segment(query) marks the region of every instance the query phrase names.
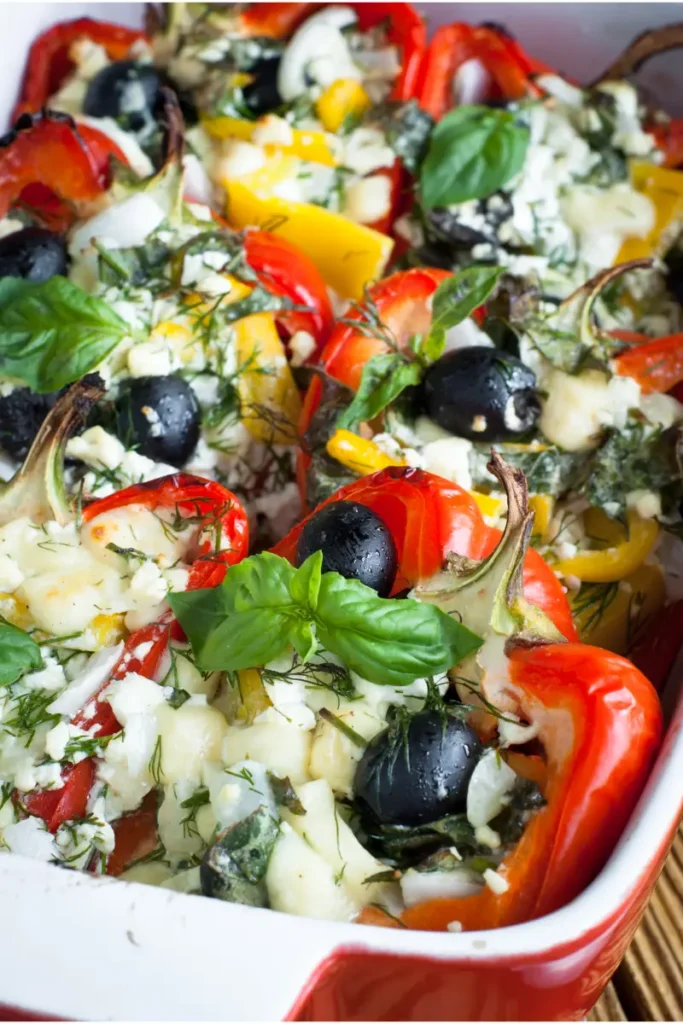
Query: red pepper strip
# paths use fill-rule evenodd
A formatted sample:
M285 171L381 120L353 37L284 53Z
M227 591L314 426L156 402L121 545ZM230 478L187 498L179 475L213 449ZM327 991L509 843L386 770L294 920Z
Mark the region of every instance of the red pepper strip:
M639 383L642 393L647 394L668 391L683 380L683 333L676 334L648 341L622 353L612 361L616 374L634 379Z
M662 712L656 692L647 679L625 658L588 645L572 644L513 650L509 658L509 683L505 685L503 712L514 712L538 726L538 738L544 749L547 765L546 806L532 817L516 847L505 857L497 872L509 883L506 893L496 894L486 886L479 894L461 899L433 900L406 910L401 918L408 927L426 930L445 930L449 922L459 921L465 930L480 930L520 923L548 914L574 899L604 866L641 793L662 735Z
M244 249L246 260L261 282L271 293L288 298L297 305L308 307L308 311L299 310L285 311L277 315L277 320L291 337L298 330L308 331L319 345L314 357L327 339L334 325L334 318L331 303L324 280L314 263L294 245L284 239L263 231L249 229L244 236Z
M22 115L9 133L0 138L0 217L4 217L16 201L35 202L37 185L42 190L43 201L49 195L57 197L60 206L48 205L48 212L54 216L59 209L65 226L74 219L78 204L91 202L99 196L108 184L109 155L123 157L121 150L102 133L86 127L80 130L70 116L54 112L46 112L34 115ZM75 207L68 211L66 205Z
M663 166L669 168L680 168L683 164L683 119L679 118L662 125L650 125L647 130L654 135L658 145L664 156Z
M485 558L494 550L500 540L501 532L487 526L473 498L462 488L433 474L414 468L391 467L346 485L321 504L271 550L295 564L298 539L306 523L321 508L335 501L352 500L371 508L390 529L398 551L399 564L393 594L427 579L440 570L447 555L452 552L473 559ZM558 579L536 551L531 548L526 555L523 576L524 594L529 601L543 610L567 639L576 641L577 635L566 596Z
M122 60L128 56L131 46L146 35L142 32L107 22L96 21L89 18L80 18L55 25L39 35L30 48L19 99L13 113L13 120L24 113L35 113L47 104L50 97L56 92L73 69L74 65L69 54L70 46L79 39L86 39L103 47L111 60Z
M158 845L157 818L157 792L151 792L145 798L139 808L117 820L113 826L115 837L115 846L107 861L105 873L111 876L117 876L123 873L131 864L155 851Z
M125 642L124 649L109 678L73 718L73 724L90 731L93 736L109 736L119 731L121 727L116 719L110 704L106 701L100 700L100 696L112 682L122 679L130 672L153 680L167 646L169 637L169 623L152 623L131 633ZM135 653L144 645L141 654Z
M86 817L88 797L95 778L95 765L92 758L88 758L67 769L63 773L64 784L62 788L55 790L36 791L28 795L24 803L26 811L30 814L41 818L45 821L50 832L54 834L65 821Z
M350 311L344 319L367 321L370 315L376 315L387 332L400 348L415 334L428 332L431 321L430 299L440 283L451 274L438 268L418 268L391 275L370 288L368 294L371 301L371 311L365 311L365 304ZM358 389L364 365L374 355L386 352L389 346L380 337L371 336L345 322L334 329L320 357L320 365L327 373L354 390ZM311 382L304 398L298 427L300 438L306 433L322 397L322 384L316 376ZM311 458L303 449L297 455L297 478L302 499L305 507L307 486L306 478Z
M392 88L390 98L399 101L406 101L415 97L426 46L426 25L411 3L401 2L370 2L349 4L356 11L358 18L358 28L364 32L384 22L387 24L388 42L399 50L401 70Z
M89 522L102 513L133 504L153 509L160 508L174 509L189 516L199 517L206 521L198 523L198 541L192 560L206 560L213 565L217 562L232 565L242 560L248 552L249 537L247 516L238 498L220 483L185 473L179 472L161 478L131 486L92 503L83 510L83 522ZM230 545L216 550L215 535L219 525L222 542L228 541Z
M344 486L331 497L319 505L318 510L333 501L352 500L367 506L377 513L390 529L397 547L399 563L398 572L393 592L397 593L434 574L441 568L446 555L450 550L470 558L481 558L488 542L488 529L474 500L458 486L422 470L391 467ZM297 542L304 526L312 516L308 516L271 550L295 564Z
M481 61L504 99L518 99L530 95L537 95L538 91L529 78L533 62L523 54L518 44L487 26L472 26L465 23L456 23L438 28L426 52L421 81L417 97L421 107L438 121L454 106L453 95L453 84L456 73L466 61L475 58Z

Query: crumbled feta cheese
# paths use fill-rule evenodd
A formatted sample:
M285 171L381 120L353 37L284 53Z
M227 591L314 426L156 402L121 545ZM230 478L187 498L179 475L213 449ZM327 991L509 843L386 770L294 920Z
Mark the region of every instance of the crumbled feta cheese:
M252 132L251 141L258 146L264 146L268 144L286 146L291 146L294 139L293 130L290 124L283 118L273 114L269 114L262 118L256 125Z
M295 367L303 365L315 351L316 347L316 340L308 331L300 330L295 332L289 342L290 360L290 364Z
M468 785L467 798L467 817L470 823L475 829L488 824L503 809L505 797L515 785L516 773L509 767L496 750L491 749L485 752L475 767Z
M45 738L45 750L48 757L55 761L61 761L64 756L66 745L70 737L69 726L64 722L60 722L48 732Z
M654 518L662 515L661 495L646 489L640 489L629 492L626 496L626 501L627 507L635 510L637 514L643 518Z
M107 432L100 426L95 426L84 431L81 435L71 438L67 444L66 452L68 457L79 459L94 468L105 468L113 471L120 465L125 453L125 448L118 438Z
M25 577L15 560L8 554L0 554L0 592L8 594L14 592L23 582Z
M493 850L498 849L501 845L501 839L499 833L494 830L487 825L480 825L475 830L475 838L477 843L487 846Z
M65 686L66 680L62 666L53 656L49 655L43 659L43 668L35 672L28 674L23 677L22 684L27 690L37 690L41 689L49 692L58 690Z
M459 933L463 931L463 927L461 922L455 920L448 923L446 927L446 931L453 933Z
M131 717L137 715L147 715L166 700L168 695L167 688L161 686L157 683L133 672L127 674L121 679L114 681L107 689L101 698L109 703L117 720L126 728Z
M448 329L446 333L444 352L448 352L470 347L478 346L493 347L493 343L487 334L480 329L473 319L469 318Z
M449 871L419 871L411 867L403 873L400 880L401 892L407 908L434 899L460 898L475 895L481 891L482 885L477 875L463 866Z
M73 256L77 257L90 247L93 239L101 240L113 248L126 248L142 245L150 234L161 224L165 217L165 213L148 193L138 192L121 202L112 205L79 226L72 235L69 247Z
M488 888L496 895L501 895L508 891L509 885L506 879L493 869L488 868L483 871L483 877Z
M122 656L125 645L121 642L115 646L102 648L90 658L85 669L74 678L60 695L50 704L48 711L52 714L58 714L72 717L95 695L109 678L113 669Z
M350 219L361 224L370 224L385 217L390 212L391 204L391 183L388 177L384 175L371 175L349 185L345 190L344 199L344 214Z
M433 473L457 484L466 490L471 490L472 482L469 460L472 444L469 440L455 437L448 437L425 443L422 453L424 468Z
M360 127L351 132L344 142L343 165L362 177L382 168L393 166L395 155L392 149L388 146L383 132L377 128L367 127Z
M56 856L56 850L53 838L43 821L34 815L25 819L5 827L2 832L3 840L12 853L44 861L50 861Z
M642 395L640 399L640 410L649 422L666 430L676 423L683 421L683 404L671 395L656 393Z
M266 158L264 150L250 142L236 139L226 141L223 145L222 154L215 162L213 170L214 177L219 181L236 179L257 172L266 165Z
M172 352L161 338L155 338L144 342L140 342L132 346L128 353L128 369L132 377L157 376L165 376L171 373L173 366Z

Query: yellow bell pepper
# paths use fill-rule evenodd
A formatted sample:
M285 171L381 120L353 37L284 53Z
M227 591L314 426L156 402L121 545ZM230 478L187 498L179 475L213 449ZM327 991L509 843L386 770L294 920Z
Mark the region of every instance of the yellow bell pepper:
M503 508L504 502L490 495L474 491L469 492L476 503L483 515L493 518L497 517Z
M326 444L327 453L347 468L361 476L366 476L388 467L405 465L405 460L393 458L382 451L375 442L361 437L347 430L336 430Z
M12 624L22 629L27 630L34 624L27 604L14 594L3 593L0 593L0 615Z
M243 318L234 324L239 371L236 384L241 406L241 418L252 437L265 443L294 444L296 440L298 419L301 411L301 399L271 313L258 313Z
M349 115L359 115L369 108L371 100L360 82L352 78L343 78L335 81L322 93L316 104L316 111L325 129L330 132L336 133Z
M546 537L549 528L553 513L555 504L555 500L551 495L543 494L530 494L528 500L530 509L534 512L534 520L533 535L542 539Z
M643 161L632 161L629 168L632 186L651 200L655 210L655 223L650 233L644 238L630 238L625 240L621 247L615 262L620 263L636 259L645 258L659 254L666 234L683 220L683 172L664 168Z
M582 641L625 655L632 645L634 639L656 615L665 602L664 580L661 568L656 565L641 565L636 571L620 582L585 584L578 593L569 596L573 614Z
M118 643L126 633L124 622L124 615L120 613L114 613L112 614L100 614L95 617L90 624L90 628L93 632L100 646L112 646Z
M614 546L599 550L580 551L573 557L562 559L553 565L553 569L565 576L573 576L584 582L616 582L624 579L641 566L652 550L659 535L659 526L655 520L642 518L630 509L627 513L628 538Z
M269 158L277 153L328 166L334 166L338 163L330 147L324 132L297 129L291 128L292 139L291 143L267 142L262 146ZM202 126L215 138L223 140L233 138L245 141L251 141L256 130L264 124L263 120L251 121L225 116L213 118L202 118Z
M354 223L342 215L312 204L292 202L259 193L258 182L254 182L263 171L242 178L222 181L227 197L227 217L231 225L239 229L249 226L257 226L294 243L313 260L327 283L342 297L361 300L366 284L381 277L391 255L394 243L392 239L366 226Z

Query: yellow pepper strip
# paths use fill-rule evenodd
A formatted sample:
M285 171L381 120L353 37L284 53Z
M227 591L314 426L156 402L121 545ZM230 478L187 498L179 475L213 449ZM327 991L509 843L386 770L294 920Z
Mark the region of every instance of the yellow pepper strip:
M248 181L249 175L241 179L222 181L227 197L227 217L231 225L239 229L256 225L295 244L312 259L326 281L342 298L361 299L366 284L381 277L392 252L394 243L392 239L368 227L352 222L342 215L311 204L292 202L278 198L259 196Z
M629 168L632 186L651 200L655 211L655 223L649 234L644 238L630 238L625 240L621 247L615 262L620 263L658 254L662 246L663 236L683 218L683 172L664 168L646 162L632 161Z
M388 467L405 465L404 461L390 456L383 452L375 442L361 437L347 430L336 430L327 443L326 448L328 454L347 468L361 476L366 476Z
M291 143L264 143L264 149L267 155L281 154L328 166L334 166L338 163L329 145L324 132L297 129L291 128L292 138ZM233 138L245 141L251 141L255 132L262 122L245 120L225 116L213 118L202 118L202 124L209 134L221 140Z
M544 494L530 494L528 499L530 508L534 513L535 518L534 521L533 534L538 537L545 538L547 534L553 514L555 502L554 498L550 495Z
M26 630L34 624L27 604L15 595L2 592L0 595L0 615L12 624L22 629Z
M236 385L240 401L242 421L252 437L265 443L290 445L296 442L298 420L301 410L301 399L271 313L260 313L245 317L234 324L239 371Z
M627 537L626 529L623 523L618 520L609 517L601 508L592 507L583 512L583 527L586 535L594 544L609 547L615 547L624 542Z
M260 672L256 669L246 669L238 671L240 703L235 716L238 721L243 721L249 724L253 723L254 719L272 705L264 686Z
M474 491L469 492L476 503L483 515L494 518L498 516L502 508L504 503L500 500L490 495L481 493Z
M665 599L664 580L661 568L656 565L642 565L620 583L586 583L578 593L569 596L572 610L582 642L605 648L619 654L626 654L635 638L657 614Z
M552 565L554 570L566 576L573 576L584 582L611 582L620 581L635 571L645 560L652 550L659 534L659 526L655 520L642 518L630 509L627 513L628 537L624 542L601 550L581 551L571 558L561 560Z
M336 133L349 115L359 115L369 108L371 102L369 97L360 82L352 78L343 78L335 81L323 92L316 104L316 111L325 129L332 133Z

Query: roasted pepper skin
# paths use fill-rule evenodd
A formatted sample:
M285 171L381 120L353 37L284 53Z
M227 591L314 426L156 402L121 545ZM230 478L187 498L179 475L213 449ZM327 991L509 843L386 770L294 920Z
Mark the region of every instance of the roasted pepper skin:
M466 61L476 58L483 64L491 78L494 86L492 97L510 100L539 95L539 91L532 81L532 73L550 69L545 65L527 56L517 42L499 28L488 25L473 26L465 23L455 23L438 27L426 52L417 96L420 106L436 120L440 120L453 106L453 80L458 70Z
M604 866L639 799L662 737L662 713L656 691L642 673L623 657L587 645L571 644L513 649L508 660L509 680L505 685L502 711L513 711L538 724L538 738L544 750L547 772L544 794L546 806L534 814L519 842L504 859L497 872L509 883L507 891L497 895L487 887L473 897L429 901L404 911L401 919L406 926L424 930L445 930L448 922L459 921L465 930L481 930L520 923L551 913L575 898Z
M126 59L133 43L146 38L145 33L115 24L88 18L80 18L74 20L62 22L48 29L37 37L30 48L18 101L13 112L13 121L24 113L35 113L44 107L52 95L58 90L73 68L69 53L70 46L79 39L86 39L104 48L109 58L114 61Z
M399 567L393 593L398 593L432 576L442 568L446 556L452 552L473 560L487 557L499 543L501 532L487 525L474 498L462 488L433 474L415 468L391 467L346 485L319 505L318 509L334 501L351 500L367 506L379 515L390 529L399 554ZM538 553L532 549L527 552L524 564L524 591L528 600L543 610L568 640L578 639L569 606L560 582ZM299 534L317 509L272 549L294 564Z
M72 223L80 208L85 212L87 205L99 197L108 185L110 157L114 156L123 163L127 162L121 150L104 134L87 126L78 127L69 115L51 111L43 111L36 114L22 114L11 130L0 139L0 217L6 216L12 206L16 204L29 206L37 217L55 230L64 229Z

